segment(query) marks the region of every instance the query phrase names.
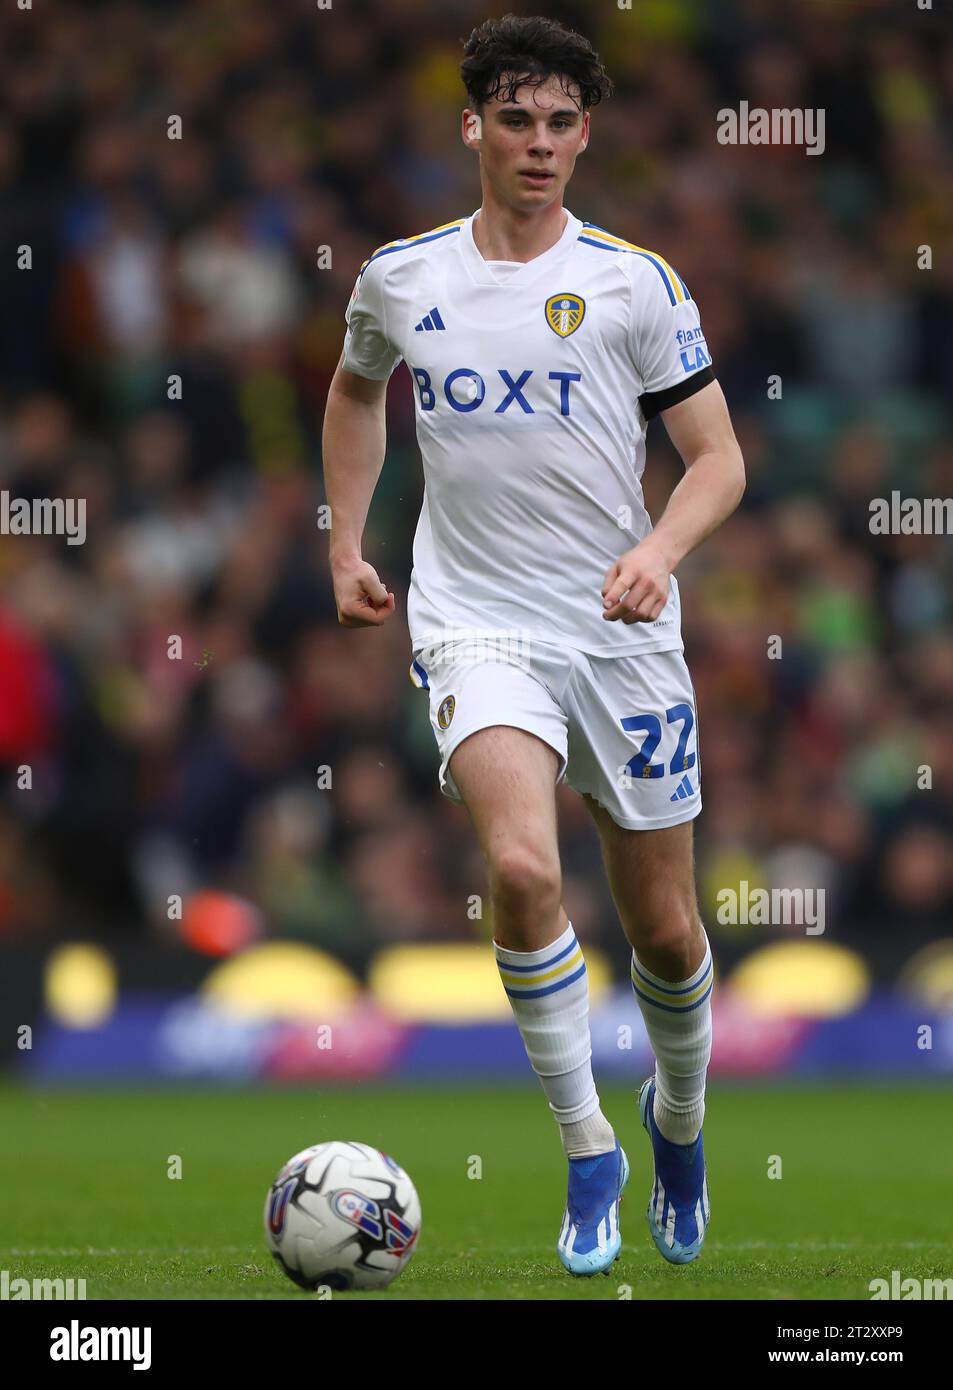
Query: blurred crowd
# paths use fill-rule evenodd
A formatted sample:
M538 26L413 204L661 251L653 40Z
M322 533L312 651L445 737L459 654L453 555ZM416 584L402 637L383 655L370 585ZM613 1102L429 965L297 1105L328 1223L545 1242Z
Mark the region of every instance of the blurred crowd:
M488 11L470 0L367 0L320 9L311 0L69 4L0 16L0 487L16 497L85 497L87 542L0 535L0 935L170 933L168 898L212 886L254 903L268 934L304 938L360 964L378 943L488 935L467 909L486 882L465 811L441 797L426 698L409 683L406 593L422 486L406 367L390 384L388 455L366 534L365 556L399 597L397 617L379 631L343 631L336 621L321 514L320 424L356 271L376 246L470 213L480 204L477 162L459 140L461 42ZM718 926L712 909L718 888L739 883L826 887L828 938L871 948L899 936L912 947L949 930L953 914L953 541L950 536L871 535L871 498L953 496L953 39L931 12L876 4L820 5L773 0L541 7L590 36L618 89L592 116L592 139L566 196L573 213L664 253L692 288L749 467L749 490L737 516L680 569L685 643L699 702L705 809L696 825L700 892L713 942L755 944L767 929ZM567 909L582 937L609 946L619 938L594 831L581 800L559 791ZM824 108L827 149L718 144L716 112L745 98L751 106ZM660 424L650 427L646 501L658 516L680 469Z

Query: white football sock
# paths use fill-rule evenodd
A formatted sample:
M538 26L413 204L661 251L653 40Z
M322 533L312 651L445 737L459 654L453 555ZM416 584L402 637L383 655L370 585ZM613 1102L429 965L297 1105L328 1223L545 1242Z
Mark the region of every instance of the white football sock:
M706 952L703 961L689 979L681 982L667 982L647 970L639 961L633 949L631 972L632 984L656 1059L654 1117L662 1136L677 1144L691 1143L700 1131L705 1113L705 1083L712 1042L711 992L713 975L711 950L706 938Z
M583 956L570 923L562 935L544 948L531 952L515 952L494 943L498 967L531 1064L536 1071L560 1129L564 1149L569 1157L583 1157L611 1151L615 1146L614 1132L602 1114L592 1074L587 973Z

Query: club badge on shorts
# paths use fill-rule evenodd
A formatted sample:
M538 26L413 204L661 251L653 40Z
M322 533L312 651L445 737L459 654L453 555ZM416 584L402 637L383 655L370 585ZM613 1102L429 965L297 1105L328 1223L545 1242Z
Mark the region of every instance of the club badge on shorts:
M569 336L582 324L585 312L585 302L580 296L570 293L561 293L550 297L545 304L546 321L554 332L563 339Z
M449 694L440 704L437 714L437 723L441 730L446 730L449 726L452 720L455 709L455 697Z

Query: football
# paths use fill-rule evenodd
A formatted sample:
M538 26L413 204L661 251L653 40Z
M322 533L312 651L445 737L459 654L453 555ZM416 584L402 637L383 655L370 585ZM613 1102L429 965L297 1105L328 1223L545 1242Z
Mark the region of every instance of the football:
M311 1290L323 1285L335 1290L384 1288L404 1269L413 1254L421 1224L421 1205L414 1185L407 1173L388 1155L367 1144L333 1140L304 1149L284 1164L271 1186L265 1203L264 1220L267 1248L294 1283Z

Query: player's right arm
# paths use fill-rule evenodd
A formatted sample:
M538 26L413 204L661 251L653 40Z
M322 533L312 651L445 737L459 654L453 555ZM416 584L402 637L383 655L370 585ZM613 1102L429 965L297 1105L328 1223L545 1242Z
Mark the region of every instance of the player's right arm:
M382 582L374 568L362 559L362 536L372 498L383 465L386 441L386 395L388 379L401 357L388 339L383 278L378 262L367 262L353 292L346 315L347 327L344 349L331 383L325 414L322 442L325 492L331 515L330 566L339 621L345 627L378 626L395 611L395 599Z
M346 627L381 625L394 610L396 602L371 565L362 559L361 548L363 531L373 494L383 465L386 439L386 380L367 379L345 369L343 352L330 387L325 415L322 444L325 492L331 515L330 565L339 622Z

